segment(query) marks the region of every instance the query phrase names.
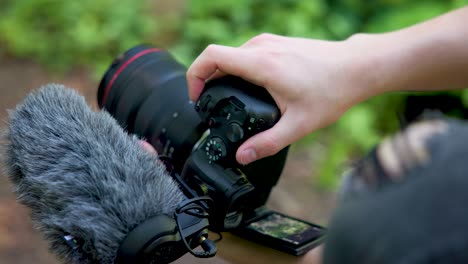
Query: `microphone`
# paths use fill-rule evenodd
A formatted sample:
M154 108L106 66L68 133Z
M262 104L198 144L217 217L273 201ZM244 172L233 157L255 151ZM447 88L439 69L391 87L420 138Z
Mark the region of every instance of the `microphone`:
M180 204L186 199L179 186L167 172L163 163L154 155L144 150L140 145L138 137L128 135L106 111L95 112L90 109L83 97L73 90L57 84L49 84L32 93L10 113L9 126L5 134L5 157L6 167L19 202L30 208L32 221L49 242L50 251L57 255L64 263L88 264L141 263L130 257L145 254L147 260L154 257L154 248L163 243L165 250L170 250L180 244L183 226L179 225L179 220L173 218ZM186 247L177 247L180 251L176 258L188 252L179 249ZM175 259L172 257L165 260L169 262ZM192 247L197 246L193 243L188 243Z

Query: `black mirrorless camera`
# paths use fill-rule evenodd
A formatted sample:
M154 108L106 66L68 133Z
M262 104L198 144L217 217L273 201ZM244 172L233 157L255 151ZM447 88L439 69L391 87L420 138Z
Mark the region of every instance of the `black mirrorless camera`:
M100 84L98 92L99 107L105 109L129 132L146 139L158 152L173 178L178 181L184 193L194 206L174 216L176 225L171 225L162 231L160 226L154 226L150 232L163 233L169 230L172 236L162 242L153 242L150 249L139 250L146 252L148 261L169 262L177 258L201 244L205 250L205 254L198 255L206 258L213 246L194 239L192 235L203 229L208 228L214 232L229 231L246 238L294 255L301 255L322 242L325 233L322 227L269 210L264 206L272 188L277 182L282 172L287 155L288 149L284 149L275 155L244 166L237 163L235 157L236 149L250 137L273 126L280 119L280 112L272 98L266 90L234 76L227 76L209 81L197 102L191 102L188 97L186 81L186 68L175 60L165 51L147 46L136 46L116 59L107 71ZM194 224L205 218L209 224Z

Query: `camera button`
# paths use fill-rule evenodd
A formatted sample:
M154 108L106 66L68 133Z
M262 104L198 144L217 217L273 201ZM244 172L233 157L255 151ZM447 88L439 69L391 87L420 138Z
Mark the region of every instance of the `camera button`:
M212 127L216 124L216 120L215 119L211 117L208 121L208 127Z
M244 132L241 126L237 123L233 122L228 125L228 127L226 135L229 140L234 143L239 141L243 139L244 137Z
M256 129L258 129L259 130L264 128L266 124L266 122L263 118L259 118L261 119L258 119L256 125Z
M200 109L204 112L206 112L207 109L208 111L208 104L210 103L211 99L211 95L203 95L197 103L196 102L195 109L197 112L201 110Z

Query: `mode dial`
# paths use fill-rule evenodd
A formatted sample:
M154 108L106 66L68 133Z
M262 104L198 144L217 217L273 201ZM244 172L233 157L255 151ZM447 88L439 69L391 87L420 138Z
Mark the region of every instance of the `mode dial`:
M222 139L218 137L213 137L206 142L205 147L205 152L210 161L216 161L226 156L227 153L226 146Z

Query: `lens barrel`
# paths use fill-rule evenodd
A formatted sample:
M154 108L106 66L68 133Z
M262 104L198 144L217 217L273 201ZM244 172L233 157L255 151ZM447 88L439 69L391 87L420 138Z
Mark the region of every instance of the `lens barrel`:
M98 105L116 118L119 123L130 133L134 133L144 138L155 147L159 154L170 157L174 165L176 172L180 172L184 163L195 144L206 130L189 99L185 75L187 69L180 64L166 51L148 46L142 45L129 50L115 60L105 74L99 86L98 93Z

